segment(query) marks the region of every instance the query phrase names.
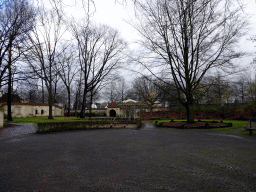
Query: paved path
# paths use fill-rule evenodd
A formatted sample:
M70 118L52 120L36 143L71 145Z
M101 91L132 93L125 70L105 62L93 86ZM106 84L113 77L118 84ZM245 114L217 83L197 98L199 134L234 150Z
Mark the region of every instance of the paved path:
M143 129L146 130L153 130L157 128L154 124L148 121L144 121L144 123L143 121L144 125Z
M0 139L6 139L12 137L20 136L24 134L34 133L36 132L36 128L34 124L32 123L5 123L5 127L6 128L0 129Z
M10 192L15 191L66 191L70 192L89 191L168 191L215 191L255 191L256 187L256 136L239 135L231 132L218 132L161 128L155 128L153 124L146 123L144 128L138 130L128 129L85 130L40 134L25 134L33 131L32 124L12 125L3 132L6 136L0 139L0 191Z

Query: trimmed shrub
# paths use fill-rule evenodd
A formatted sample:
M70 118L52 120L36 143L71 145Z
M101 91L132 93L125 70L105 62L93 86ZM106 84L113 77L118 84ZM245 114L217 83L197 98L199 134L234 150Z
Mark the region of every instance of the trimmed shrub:
M37 127L37 133L56 132L61 131L78 130L93 129L110 128L115 127L116 124L136 124L141 126L141 122L140 120L136 120L124 119L118 120L111 118L107 118L109 119L98 120L100 119L94 120L77 120L65 121L59 122L61 121L47 122L40 122L36 123Z
M106 125L110 125L112 123L109 121L65 121L63 122L40 122L36 123L37 127L37 133L54 132L62 131L77 130L90 129L99 128L103 128L103 125L106 129Z

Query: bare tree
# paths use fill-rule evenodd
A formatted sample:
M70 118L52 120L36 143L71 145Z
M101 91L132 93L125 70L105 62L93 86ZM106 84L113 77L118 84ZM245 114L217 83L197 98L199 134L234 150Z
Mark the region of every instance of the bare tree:
M76 75L77 75L78 71L78 66L76 60L76 55L74 47L71 44L67 49L66 47L68 46L64 46L64 51L59 55L58 60L58 69L55 70L57 71L66 88L68 96L68 104L67 108L68 108L67 116L69 117L70 115L71 97L71 87Z
M82 106L80 118L84 118L85 112L87 93L98 85L110 72L116 68L118 63L123 59L123 52L127 44L119 37L119 33L111 28L106 26L102 26L98 27L94 26L88 22L84 23L86 24L80 25L76 24L71 25L72 33L75 38L77 42L77 47L79 54L79 59L80 67L83 73L84 85Z
M19 81L17 86L18 90L18 95L20 95L23 100L29 102L40 102L40 90L38 84L38 79L28 79L25 81Z
M232 59L240 57L241 53L236 52L234 49L237 42L246 23L240 14L240 8L235 5L236 2L225 0L179 0L175 1L163 0L146 0L135 3L142 15L142 19L139 25L134 25L145 39L140 43L150 52L145 54L150 56L145 58L148 64L153 60L153 65L142 64L145 68L157 77L161 79L158 75L159 70L164 70L166 76L173 80L177 89L181 91L186 100L180 99L181 104L186 108L187 114L187 122L194 122L193 104L194 106L194 95L197 88L203 78L211 68L216 68L227 69L232 66L231 63Z
M8 97L7 101L8 107L8 115L7 119L12 122L11 107L12 94L13 76L16 73L13 73L13 68L18 69L12 65L17 62L20 57L21 53L25 51L24 47L21 45L26 37L25 34L29 32L32 28L34 23L34 19L35 13L33 7L25 0L20 0L18 1L6 1L5 7L2 7L0 14L0 70L1 68L0 77L0 88L2 85L4 80L8 80ZM8 71L8 75L6 75L7 69Z
M62 30L62 16L51 10L49 11L42 9L40 10L37 20L38 23L36 27L34 27L33 32L30 34L29 39L28 46L32 45L30 50L28 55L27 53L25 56L30 67L32 68L33 72L37 74L37 76L43 79L48 92L49 114L49 119L53 119L52 113L53 95L53 84L54 78L56 74L56 71L54 71L54 66L56 65L59 52L58 51L58 46L61 40L61 38L65 30Z
M183 100L182 99L184 100L184 97L182 93L176 89L174 82L169 81L166 83L160 80L158 80L154 82L156 87L157 87L158 91L160 95L159 97L159 101L163 102L168 105L169 105L169 108L171 105L175 105L179 104L179 100ZM179 99L178 101L177 99L178 97Z
M32 26L33 26L34 22L35 13L33 7L25 0L20 0L16 1L12 0L2 1L0 9L0 89L3 84L3 82L9 80L6 72L8 68L8 64L14 63L20 56L21 51L25 51L21 45L26 33L31 30Z
M133 88L137 94L139 98L139 100L144 101L150 108L151 113L153 108L153 107L156 101L158 101L160 98L160 91L159 87L155 81L155 80L152 79L148 77L139 77L134 81Z
M75 83L76 81L75 85L76 89L75 87L75 99L74 106L75 112L75 116L77 116L77 110L80 109L81 109L81 96L82 84L83 78L82 80L83 74L81 70L80 69L78 76L77 74L78 78L75 79Z
M106 85L104 88L104 98L111 102L114 101L119 101L118 93L117 82L115 78L112 78Z
M99 99L99 93L102 88L102 81L100 84L99 83L97 87L92 86L94 87L94 88L90 90L89 97L89 117L93 116L92 115L92 106L94 102L98 99Z
M248 81L248 93L247 93L249 100L253 102L254 103L256 103L256 79L252 80L254 79L249 78Z
M235 83L237 88L236 92L239 99L243 104L247 99L247 97L249 86L248 87L249 82L248 84L248 79L244 76L241 75L238 80L239 81L234 82L234 85Z
M124 78L119 78L117 82L117 89L118 97L119 99L117 100L124 101L126 97L127 87L126 83Z
M89 92L89 117L93 116L92 115L92 105L94 101L95 103L96 99L99 99L99 93L105 86L107 82L108 78L104 77L104 80L101 81L95 85L94 85L93 81L91 87L91 88ZM93 65L91 73L92 77L91 79L94 79L97 72L97 68L94 66ZM92 64L94 65L97 63Z

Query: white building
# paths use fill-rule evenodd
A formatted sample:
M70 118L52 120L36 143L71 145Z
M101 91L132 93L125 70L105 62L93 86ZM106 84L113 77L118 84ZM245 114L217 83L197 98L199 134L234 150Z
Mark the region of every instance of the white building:
M12 113L12 117L24 117L45 116L49 116L49 105L45 103L27 103L16 102L12 103L12 110L11 108ZM55 104L53 104L52 109L52 115L55 116L64 116L64 109L61 107ZM8 115L7 114L7 103L4 103L0 105L0 108L3 108L4 110L4 114Z

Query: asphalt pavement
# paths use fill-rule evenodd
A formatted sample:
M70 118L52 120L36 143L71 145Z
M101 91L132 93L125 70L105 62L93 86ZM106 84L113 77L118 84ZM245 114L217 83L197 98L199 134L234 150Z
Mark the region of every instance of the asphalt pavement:
M241 135L234 131L222 132L157 128L152 123L147 123L143 129L120 129L86 130L40 134L35 133L35 128L33 124L13 124L0 131L0 191L100 191L240 191L256 191L256 136Z

